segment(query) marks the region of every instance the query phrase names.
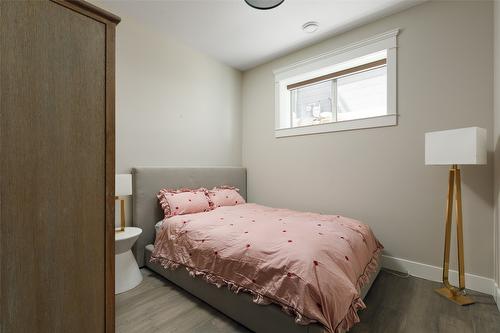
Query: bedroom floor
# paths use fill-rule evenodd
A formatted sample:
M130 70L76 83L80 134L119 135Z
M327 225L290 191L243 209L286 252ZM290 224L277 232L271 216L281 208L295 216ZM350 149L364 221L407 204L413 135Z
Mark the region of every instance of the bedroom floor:
M471 292L477 303L471 306L461 307L449 302L432 291L441 284L413 277L402 278L385 271L381 271L365 300L368 309L360 312L361 323L357 324L350 332L359 333L364 332L402 332L409 333L438 332L442 333L479 332L483 333L500 331L500 315L492 296ZM120 333L140 332L145 333L153 332L160 333L209 333L250 332L250 331L148 269L142 269L144 280L139 286L128 292L116 296L116 330Z

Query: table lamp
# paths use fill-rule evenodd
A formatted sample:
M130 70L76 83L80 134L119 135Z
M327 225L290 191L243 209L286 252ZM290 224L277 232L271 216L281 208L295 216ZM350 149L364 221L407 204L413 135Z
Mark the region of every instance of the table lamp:
M120 228L116 230L117 232L125 230L125 207L124 196L128 196L132 195L132 174L119 174L115 176L115 200L120 200Z
M487 157L486 140L486 129L475 127L470 127L443 131L431 132L425 134L425 165L451 165L449 172L445 227L445 237L443 267L443 287L435 290L437 293L454 302L460 305L466 305L474 303L473 299L466 295L465 286L464 254L462 216L461 185L461 179L459 165L469 165L486 164ZM457 243L458 259L459 283L458 287L453 286L449 281L449 266L451 229L454 198L456 207Z

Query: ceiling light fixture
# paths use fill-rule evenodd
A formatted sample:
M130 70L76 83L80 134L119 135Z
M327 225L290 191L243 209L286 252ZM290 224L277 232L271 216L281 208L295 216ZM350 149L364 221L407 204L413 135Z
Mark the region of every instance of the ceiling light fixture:
M254 8L262 10L266 10L274 8L278 6L284 2L284 0L245 0L246 3L250 6Z
M317 31L319 28L319 23L314 21L310 21L303 24L302 28L305 32L309 33L313 33Z

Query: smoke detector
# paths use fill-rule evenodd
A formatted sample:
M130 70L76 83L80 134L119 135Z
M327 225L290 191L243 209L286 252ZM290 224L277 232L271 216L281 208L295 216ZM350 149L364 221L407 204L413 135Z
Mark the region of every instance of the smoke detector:
M302 27L303 31L304 31L307 33L312 33L316 32L319 28L319 23L314 21L310 21L305 23L304 23Z

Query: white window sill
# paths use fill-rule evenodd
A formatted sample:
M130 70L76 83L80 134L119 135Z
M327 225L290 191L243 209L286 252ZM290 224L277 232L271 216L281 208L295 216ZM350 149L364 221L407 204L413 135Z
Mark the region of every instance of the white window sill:
M304 135L352 130L371 128L391 126L397 125L397 115L391 113L390 115L345 121L336 122L306 126L292 128L278 129L275 130L275 137L278 138L283 137Z

